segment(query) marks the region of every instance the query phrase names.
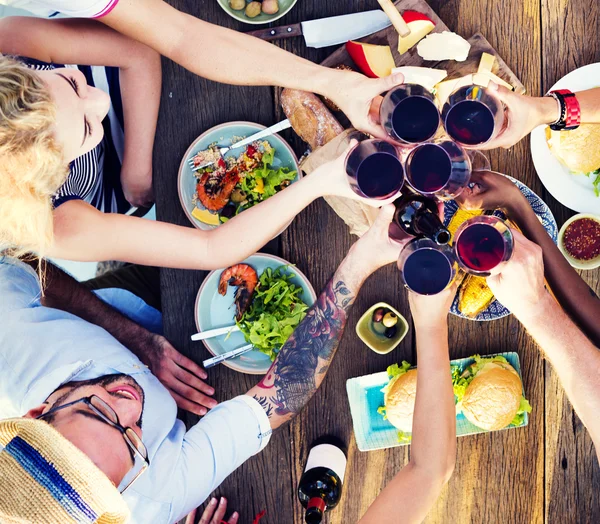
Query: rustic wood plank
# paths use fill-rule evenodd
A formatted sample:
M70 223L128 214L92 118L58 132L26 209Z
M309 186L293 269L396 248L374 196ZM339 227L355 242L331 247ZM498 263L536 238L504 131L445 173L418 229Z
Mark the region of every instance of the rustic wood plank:
M587 434L578 422L549 369L546 373L538 349L514 318L486 324L451 318L451 358L513 350L520 354L526 392L534 408L528 428L459 439L457 470L426 522L461 523L543 522L545 507L549 522L600 522L598 494L600 477ZM335 434L347 443L349 452L348 473L342 504L327 518L327 523L355 523L383 487L408 460L408 447L361 454L356 448L345 389L345 379L385 369L388 364L404 359L415 361L412 331L398 349L386 357L375 355L361 344L353 332L358 316L375 301L386 299L409 318L406 296L394 267L374 275L366 284L349 319L348 328L325 383L304 412L287 427L275 434L268 448L232 474L218 490L242 516L240 522L251 522L253 515L266 508L267 516L260 524L303 523L303 515L295 493L312 439L325 434ZM429 3L450 29L466 36L481 32L531 93L540 93L572 68L600 59L600 49L595 37L598 33L598 7L582 0L546 0L543 7L544 58L549 64L542 79L542 55L540 5L537 0L504 0L501 9L491 0L433 0ZM282 118L276 89L223 86L195 77L170 62L163 61L164 84L154 164L159 219L189 226L179 205L176 188L176 174L181 155L196 136L213 125L237 119L252 120L268 125ZM271 248L305 272L317 290L322 289L353 241L343 223L323 201L310 205ZM208 354L202 345L188 342L194 327L193 309L196 292L204 276L203 272L163 270L162 281L166 335L182 352L200 362ZM508 151L490 152L492 167L520 179L545 198L560 223L570 214L543 191L530 159L527 139ZM276 24L379 8L376 0L333 2L304 0ZM220 401L246 391L257 380L222 367L209 374ZM220 25L246 30L255 28L232 21L213 1L171 0L176 7ZM301 38L277 43L282 47L320 63L333 49L309 49ZM289 130L283 134L300 156L306 146ZM600 271L584 275L594 290L600 291ZM563 11L567 11L567 31L563 31ZM544 441L544 418L548 422ZM549 455L544 459L544 443ZM544 468L549 474L544 483Z
M600 468L588 433L573 410L550 364L546 362L546 392L545 396L546 414L546 519L550 524L562 518L567 522L592 523L600 521ZM542 3L542 51L544 59L544 68L540 93L545 92L560 78L578 67L600 61L600 44L597 38L589 38L590 34L598 35L600 30L600 7L598 2L588 2L584 0L547 0ZM544 191L544 197L552 209L560 225L574 213L560 205L550 194ZM581 273L585 280L596 293L600 294L600 269Z

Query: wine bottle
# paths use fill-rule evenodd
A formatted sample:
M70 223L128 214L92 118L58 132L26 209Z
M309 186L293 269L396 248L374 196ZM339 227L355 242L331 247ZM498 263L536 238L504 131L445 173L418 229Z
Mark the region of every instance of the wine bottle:
M298 496L302 505L306 508L305 519L306 524L318 524L322 522L324 513L336 507L341 498L344 477L347 459L337 439L330 437L324 437L315 442L309 453L305 470L300 480L298 491Z
M412 236L418 237L423 236L431 239L439 245L444 245L449 243L451 236L449 232L439 219L437 205L435 201L420 195L409 193L396 200L394 203L396 210L393 223L407 233Z

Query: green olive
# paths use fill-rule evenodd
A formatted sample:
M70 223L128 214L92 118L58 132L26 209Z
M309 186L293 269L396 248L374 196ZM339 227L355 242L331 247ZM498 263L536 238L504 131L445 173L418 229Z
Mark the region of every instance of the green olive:
M246 0L229 0L229 4L232 9L237 10L242 10L245 8L246 4Z
M232 192L230 199L231 201L235 203L239 203L245 200L246 199L246 195L241 189L237 188Z
M261 13L261 7L262 9L261 3L256 1L251 1L246 7L245 13L247 17L252 18L256 17L257 16Z

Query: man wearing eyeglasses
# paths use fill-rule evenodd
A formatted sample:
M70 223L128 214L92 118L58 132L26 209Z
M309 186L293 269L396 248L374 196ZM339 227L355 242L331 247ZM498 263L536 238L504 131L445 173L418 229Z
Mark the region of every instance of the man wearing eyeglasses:
M39 279L31 267L9 258L0 259L0 419L23 417L48 423L81 451L121 490L135 522L171 524L201 504L230 473L266 446L272 431L293 418L306 404L319 387L335 354L346 324L348 313L364 280L380 267L397 260L402 245L389 240L388 230L394 211L393 206L385 206L371 229L354 245L305 318L281 350L272 367L259 384L245 394L213 407L203 419L188 431L177 417L177 406L169 391L138 358L116 339L118 321L115 317L106 330L81 318L86 312L79 306L78 315L41 305ZM99 294L133 320L154 331L161 316L131 293L112 289Z

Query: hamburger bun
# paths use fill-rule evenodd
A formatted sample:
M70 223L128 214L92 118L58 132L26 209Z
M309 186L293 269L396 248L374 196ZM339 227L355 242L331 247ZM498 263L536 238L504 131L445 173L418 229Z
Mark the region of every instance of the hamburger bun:
M401 431L409 433L412 432L412 426L417 384L417 369L410 369L405 373L393 378L389 383L385 390L384 399L387 418L391 424Z
M582 124L577 129L568 131L553 131L547 126L545 131L547 143L554 156L565 166L574 173L586 173L594 171L600 167L600 124Z
M522 393L522 383L518 374L510 364L502 362L492 362L484 365L466 389L462 402L462 412L469 421L476 426L489 431L502 429L509 425L519 410Z

